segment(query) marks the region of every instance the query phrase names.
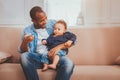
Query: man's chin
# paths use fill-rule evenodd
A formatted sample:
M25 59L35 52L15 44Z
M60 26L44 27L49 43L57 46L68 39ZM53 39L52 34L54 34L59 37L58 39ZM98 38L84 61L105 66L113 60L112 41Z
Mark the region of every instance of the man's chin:
M44 28L42 29L46 28L46 25L44 25L40 28Z

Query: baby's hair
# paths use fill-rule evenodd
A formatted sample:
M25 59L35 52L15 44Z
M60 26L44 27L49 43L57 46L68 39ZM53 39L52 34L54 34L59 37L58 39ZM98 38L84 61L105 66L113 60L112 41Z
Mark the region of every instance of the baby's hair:
M64 25L66 30L67 28L67 23L63 20L58 20L56 23L56 24L59 23Z

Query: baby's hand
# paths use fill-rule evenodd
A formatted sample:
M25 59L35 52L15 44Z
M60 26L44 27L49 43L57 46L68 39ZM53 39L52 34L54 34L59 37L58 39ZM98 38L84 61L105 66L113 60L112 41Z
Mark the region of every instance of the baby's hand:
M73 42L74 41L68 40L69 41L65 42L65 46L71 46Z
M46 40L42 40L42 44L47 44Z

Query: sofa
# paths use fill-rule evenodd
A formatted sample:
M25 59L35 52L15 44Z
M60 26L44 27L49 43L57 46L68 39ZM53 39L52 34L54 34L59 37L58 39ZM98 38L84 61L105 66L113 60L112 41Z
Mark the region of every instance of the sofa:
M70 80L120 80L120 38L120 27L96 27L92 28L70 28L70 31L76 34L77 36L77 41L76 45L75 45L69 49L69 52L67 56L74 62L75 66L73 73ZM7 60L1 63L0 66L0 80L25 80L25 77L22 69L19 63L20 61L20 55L17 50L20 43L20 38L23 28L17 27L19 28L9 27L0 27L0 52L6 53L11 55L11 57ZM41 71L41 69L38 69L38 74L40 78L40 80L54 80L56 73L56 71L54 70L50 70L50 69L44 72Z

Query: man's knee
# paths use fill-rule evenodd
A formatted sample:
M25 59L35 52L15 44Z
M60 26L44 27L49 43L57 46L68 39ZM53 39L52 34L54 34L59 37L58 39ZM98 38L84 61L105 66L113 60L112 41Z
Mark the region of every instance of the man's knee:
M66 65L68 71L69 71L73 70L74 66L74 63L68 58L67 58L66 62L65 66Z
M20 63L24 65L28 63L28 57L29 59L28 54L28 52L24 52L26 53L22 53L20 59Z
M63 66L68 70L73 70L74 66L74 64L68 57L64 56L65 57L61 57L61 61L63 62Z

